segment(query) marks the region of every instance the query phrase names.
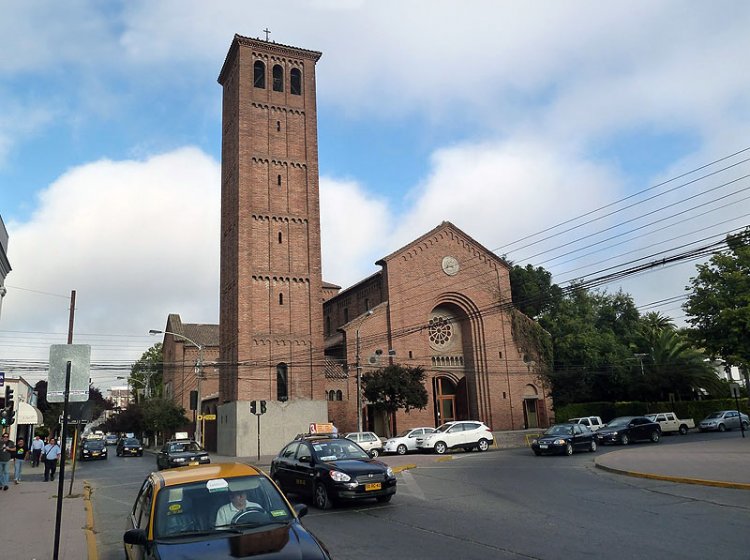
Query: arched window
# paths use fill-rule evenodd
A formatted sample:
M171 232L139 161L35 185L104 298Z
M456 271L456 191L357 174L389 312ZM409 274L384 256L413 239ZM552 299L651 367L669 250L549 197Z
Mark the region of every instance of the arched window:
M278 243L281 244L282 242L282 232L279 232L278 235Z
M283 297L283 293L280 293L279 296L279 305L283 305L284 303Z
M282 401L288 400L288 368L287 364L283 363L279 363L276 368L277 378L277 400Z
M279 175L277 175L277 185L280 186L281 186L282 182L282 177L279 173Z
M254 64L254 87L259 88L265 89L265 64L261 61L256 61Z
M330 401L334 401L335 399L335 391L333 390L331 390L327 392L327 399Z
M273 91L283 92L283 68L279 65L275 65L272 70L273 76Z
M338 401L342 401L343 395L343 394L341 390L337 390L339 391L336 391L336 400Z
M301 95L302 91L302 81L301 72L298 68L293 68L290 73L290 90L291 94L296 95Z

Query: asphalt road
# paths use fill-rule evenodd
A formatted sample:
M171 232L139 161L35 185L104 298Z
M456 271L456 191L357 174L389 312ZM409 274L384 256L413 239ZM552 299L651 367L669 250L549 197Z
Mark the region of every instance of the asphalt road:
M593 456L623 447L605 447L594 453L578 453L571 457L535 457L528 449L492 450L486 453L456 453L451 461L420 463L420 467L400 473L398 493L390 504L364 503L322 512L312 507L303 521L328 547L334 558L364 560L385 558L546 559L606 558L610 560L651 558L674 559L738 558L747 556L747 536L750 529L750 502L747 491L686 485L632 478L605 472L594 467ZM101 560L122 558L122 534L126 516L147 473L154 469L155 457L119 458L113 455L105 462L85 463L77 473L92 484L95 522ZM739 436L729 433L665 437L659 445L664 446L683 441Z

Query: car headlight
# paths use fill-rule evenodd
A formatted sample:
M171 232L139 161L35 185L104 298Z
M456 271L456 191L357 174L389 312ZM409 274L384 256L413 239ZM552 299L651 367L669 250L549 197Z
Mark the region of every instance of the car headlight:
M557 439L552 443L555 445L565 445L566 443L567 442L563 439Z
M391 467L388 467L386 471L386 473L387 477L391 478L395 477L394 473Z
M351 478L348 474L338 471L333 470L335 471L330 471L330 476L334 481L339 482L347 482L351 480Z
M138 451L142 451L144 449L142 447L138 447Z

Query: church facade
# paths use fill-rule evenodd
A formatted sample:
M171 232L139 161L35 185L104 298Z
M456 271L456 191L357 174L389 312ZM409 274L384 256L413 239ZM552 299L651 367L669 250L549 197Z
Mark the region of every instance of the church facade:
M543 380L539 358L518 336L520 326L532 321L512 308L508 264L448 221L377 262L381 270L346 290L322 280L321 261L315 67L322 53L235 35L218 79L223 88L220 301L218 391L210 410L216 412L216 448L223 455L275 454L280 446L314 422L335 421L340 431L356 431L359 409L363 426L385 436L391 429L438 424L453 419L479 419L496 430L544 426L550 422L552 404ZM429 401L426 408L385 418L363 399L358 408L357 383L360 375L390 364L424 367ZM266 401L266 412L261 418L249 412L251 401Z

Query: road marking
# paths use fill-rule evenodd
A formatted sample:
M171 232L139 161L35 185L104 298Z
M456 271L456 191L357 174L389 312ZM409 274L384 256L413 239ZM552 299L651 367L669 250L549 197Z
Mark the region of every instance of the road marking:
M426 500L425 494L421 489L418 483L415 479L412 473L408 470L401 472L401 481L398 486L399 490L402 491L405 485L406 489L406 493L420 500Z

